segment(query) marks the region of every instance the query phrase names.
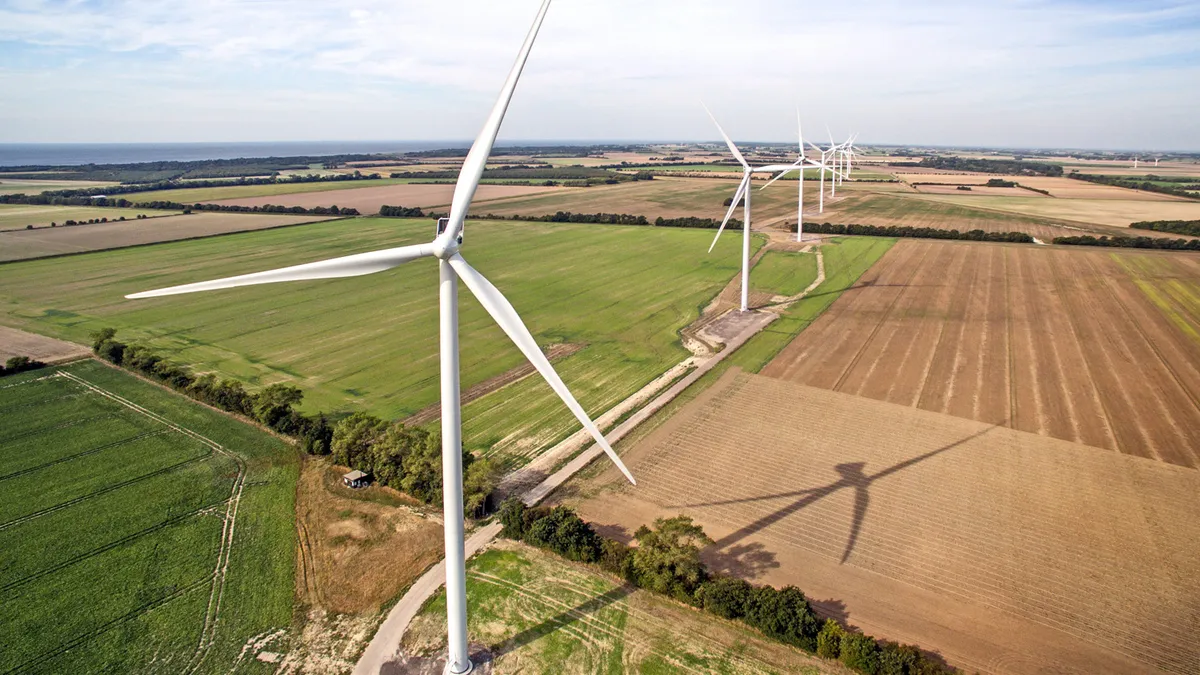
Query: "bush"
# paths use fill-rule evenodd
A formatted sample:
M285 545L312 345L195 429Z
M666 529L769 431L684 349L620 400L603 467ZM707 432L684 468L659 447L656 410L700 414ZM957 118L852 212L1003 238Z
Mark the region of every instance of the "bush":
M13 356L8 359L2 368L0 366L0 375L14 374L27 371L39 369L45 367L45 363L26 356Z
M642 527L633 535L639 544L632 552L632 569L636 583L642 587L672 596L684 602L695 604L695 591L708 577L706 569L699 556L701 548L712 543L699 525L694 524L691 518L683 515L668 519L656 519L652 528Z
M903 645L888 641L880 641L878 645L878 675L905 675L916 674L918 665L922 662L922 655L916 647L909 645Z
M833 659L837 659L840 655L841 638L847 633L835 620L827 619L824 624L816 639L816 654L824 658Z
M858 633L847 633L840 639L840 654L839 658L842 664L866 675L878 675L879 663L879 650L876 641L871 637Z
M530 524L525 535L525 541L535 546L552 550L571 560L592 563L600 561L602 551L600 538L589 525L582 520L573 510L563 506L557 506L543 517Z
M820 623L803 593L794 586L787 586L778 590L769 586L755 588L747 604L745 620L749 624L777 640L791 644L811 652L816 650L816 638L821 628Z
M738 619L745 616L754 590L752 586L744 580L731 577L718 577L701 585L697 592L697 597L703 609L726 619Z

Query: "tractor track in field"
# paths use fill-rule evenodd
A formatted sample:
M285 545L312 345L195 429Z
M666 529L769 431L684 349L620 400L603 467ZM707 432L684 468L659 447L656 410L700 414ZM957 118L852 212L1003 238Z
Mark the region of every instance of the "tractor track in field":
M116 441L108 443L35 466L24 469L0 476L0 481L6 480L30 473L59 464L67 462L105 450L153 436L162 435L166 431L157 431L153 432L147 432Z

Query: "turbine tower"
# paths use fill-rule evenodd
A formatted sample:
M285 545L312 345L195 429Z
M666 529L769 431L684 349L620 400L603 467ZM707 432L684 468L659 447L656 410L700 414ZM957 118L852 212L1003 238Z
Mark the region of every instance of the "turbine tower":
M806 157L805 152L800 113L797 108L797 115L799 146L799 156L796 162L773 178L759 189L763 190L792 170L799 170L797 241L803 241L803 194L804 168L820 168L823 176L827 167L824 161L824 152L820 163ZM823 193L821 199L821 211L823 214Z
M751 167L709 110L705 105L705 110L714 123L731 152L743 167L743 177L736 191L726 215L720 226L709 250L710 254L740 201L744 198L744 211L740 310L744 312L748 310L748 297L751 203L749 186L753 173L772 173L794 169L795 165L769 165L757 167Z
M631 483L635 480L592 421L561 380L508 300L503 294L465 260L461 253L465 217L520 75L551 0L544 0L495 104L464 161L453 194L449 217L439 220L435 237L430 243L380 250L268 271L132 294L126 298L146 298L279 282L350 277L382 272L418 258L438 258L439 270L441 412L448 645L447 673L458 675L470 672L473 667L468 655L465 575L458 325L458 283L460 279L576 417Z

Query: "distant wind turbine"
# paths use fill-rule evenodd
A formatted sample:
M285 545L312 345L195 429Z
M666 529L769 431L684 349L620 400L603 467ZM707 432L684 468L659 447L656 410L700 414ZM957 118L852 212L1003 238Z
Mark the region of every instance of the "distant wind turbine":
M448 640L447 673L458 675L469 672L473 667L468 655L465 574L459 362L457 282L460 278L480 303L525 356L629 481L636 484L631 474L552 367L505 296L463 258L460 251L466 214L520 75L551 1L544 0L494 107L466 157L457 180L448 217L439 220L435 239L429 243L386 249L256 273L132 294L126 298L146 298L290 281L352 277L384 271L419 258L437 257L439 265L441 414Z
M759 189L762 190L781 178L789 172L796 169L799 173L797 237L797 241L803 241L803 194L804 168L820 168L823 176L826 169L834 170L825 164L825 157L823 152L821 163L806 157L805 152L800 113L797 108L798 137L799 141L799 156L795 163L777 175ZM823 214L823 192L821 198L821 211Z

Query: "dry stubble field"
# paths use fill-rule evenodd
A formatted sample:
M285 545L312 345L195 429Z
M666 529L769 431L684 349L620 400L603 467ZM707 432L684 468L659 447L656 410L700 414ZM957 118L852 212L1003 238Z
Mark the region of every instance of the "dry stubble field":
M301 193L219 200L212 199L213 203L245 206L261 206L269 204L306 207L327 206L352 207L364 215L377 214L381 205L386 205L424 208L449 205L453 192L454 184L395 184L391 185ZM482 210L479 203L506 197L533 195L546 192L575 192L576 188L537 186L480 185L476 191L473 202L476 212Z
M1090 674L1104 672L1198 672L1200 651L1194 638L1200 631L1200 513L1194 496L1200 491L1200 472L983 423L732 370L669 421L624 454L639 484L629 488L611 468L568 484L563 499L608 534L627 534L655 517L688 513L717 541L706 554L714 567L773 585L797 584L825 611L878 636L920 644L970 672Z
M1014 428L1188 467L1200 467L1200 255L1141 253L902 240L845 295L762 371L769 376Z

